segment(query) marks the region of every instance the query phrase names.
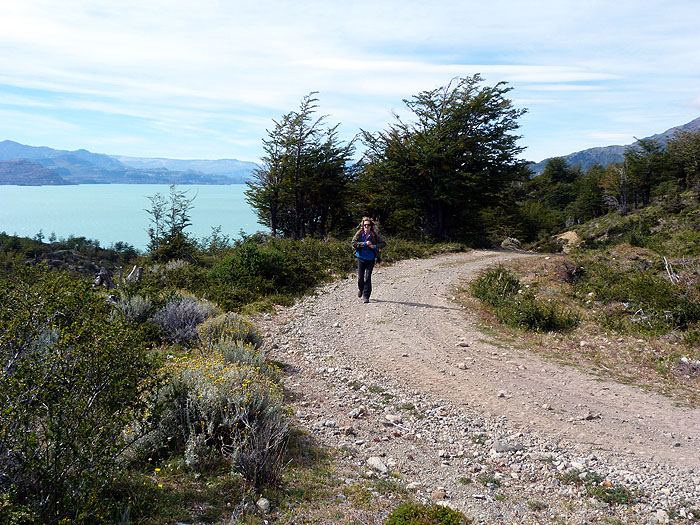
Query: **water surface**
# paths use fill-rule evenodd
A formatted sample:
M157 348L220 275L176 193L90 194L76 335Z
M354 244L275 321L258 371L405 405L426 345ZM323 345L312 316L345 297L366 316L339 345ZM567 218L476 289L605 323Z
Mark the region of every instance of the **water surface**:
M140 250L146 249L148 241L147 229L150 223L150 215L144 210L151 209L148 197L159 193L167 198L170 190L168 185L146 185L105 184L99 185L41 186L0 186L0 232L33 238L41 229L46 241L53 232L59 239L74 235L99 240L101 246L108 247L118 241L127 242ZM245 201L244 192L247 186L243 184L228 185L183 185L177 187L178 191L186 191L189 197L195 197L190 215L192 224L186 231L200 239L211 234L211 227L221 226L222 233L234 238L242 231L249 234L264 229L257 221L256 215Z

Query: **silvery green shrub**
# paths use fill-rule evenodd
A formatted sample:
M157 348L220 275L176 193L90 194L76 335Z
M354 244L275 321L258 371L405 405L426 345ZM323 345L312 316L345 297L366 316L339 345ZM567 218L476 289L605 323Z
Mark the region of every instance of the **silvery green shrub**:
M150 298L137 295L126 296L122 294L115 304L112 317L119 314L126 322L133 323L138 323L146 321L150 317L152 309L152 303Z
M240 341L253 345L255 348L259 348L263 342L261 334L255 324L250 320L240 315L233 312L228 312L209 319L199 326L199 333L200 339L204 347L210 350L212 345L219 340Z
M253 345L240 340L222 339L212 344L211 351L216 354L220 354L223 358L224 362L250 366L254 368L263 369L266 365L264 353L259 350Z
M154 317L156 324L164 331L166 341L186 345L196 340L198 336L197 327L207 319L220 313L219 308L210 302L189 296L180 296L170 300Z
M280 386L258 367L236 363L227 363L219 353L211 356L175 358L168 366L169 381L159 396L163 401L159 425L140 445L142 453L154 454L170 448L172 452L184 452L187 464L194 469L200 469L217 457L230 461L232 469L257 486L274 480L282 467L281 461L286 445L289 428Z

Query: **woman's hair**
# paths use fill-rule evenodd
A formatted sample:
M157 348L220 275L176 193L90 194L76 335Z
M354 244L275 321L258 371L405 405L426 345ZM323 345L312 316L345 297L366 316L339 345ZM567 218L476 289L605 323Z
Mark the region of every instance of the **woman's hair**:
M363 225L366 221L370 222L371 226L370 228L373 232L375 229L375 225L376 227L375 221L369 217L365 216L365 218L364 216L359 224L359 229L361 230L363 229Z

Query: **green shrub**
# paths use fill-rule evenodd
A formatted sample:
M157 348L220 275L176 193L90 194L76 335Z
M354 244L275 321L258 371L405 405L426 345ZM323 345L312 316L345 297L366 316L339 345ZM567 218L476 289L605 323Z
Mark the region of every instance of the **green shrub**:
M276 249L261 247L251 242L247 242L236 248L232 255L217 263L210 272L210 278L214 286L213 291L216 300L229 310L254 301L266 295L277 293L282 290L289 291L293 278L293 274L288 260L283 253Z
M0 377L0 490L5 514L20 516L27 508L42 523L56 523L62 520L96 523L100 505L99 494L123 466L123 453L135 435L123 433L129 424L146 416L140 393L154 387L153 361L139 344L131 328L110 318L110 308L105 298L94 292L89 282L75 280L66 274L50 271L44 267L17 267L13 274L0 276L0 356L3 373Z
M488 473L484 473L479 475L477 479L482 485L486 486L491 485L496 487L500 487L501 485L500 481L493 475Z
M521 288L520 281L509 271L500 266L495 268L489 268L481 272L477 278L471 285L471 291L473 296L492 307L498 307L512 300Z
M690 325L683 335L683 341L685 345L690 346L700 346L700 322L697 322Z
M538 512L546 509L547 505L546 504L542 502L537 500L529 499L526 503L530 509L536 512Z
M635 502L636 498L630 490L623 486L606 482L600 474L588 471L585 476L581 477L582 472L580 470L571 468L559 476L560 481L566 484L572 484L584 487L587 495L608 504L614 505L619 504L631 504Z
M563 250L563 244L554 238L548 238L547 240L537 244L536 247L536 251L542 253L561 253Z
M387 237L387 247L382 250L382 256L383 262L388 263L394 262L405 259L418 258L423 258L442 253L467 251L469 249L465 244L459 243L434 243L426 241L417 241L414 239L405 239L398 237Z
M179 344L186 345L196 340L198 336L197 327L207 319L220 313L219 308L210 302L189 296L180 296L172 299L154 316L154 320L164 333L166 340Z
M556 302L549 302L537 299L532 291L518 295L510 301L504 303L496 312L497 318L507 324L531 330L547 332L554 331L564 331L574 329L580 322L580 316L575 312L566 310Z
M205 321L198 327L198 331L200 339L205 348L209 348L216 342L220 340L233 341L240 341L244 343L250 344L257 348L261 347L263 340L259 331L253 322L242 316L232 312L216 316Z
M667 333L674 329L687 330L700 320L700 304L697 284L690 280L674 283L659 269L651 268L627 269L605 260L597 260L586 263L586 278L582 280L581 291L594 293L596 300L607 305L600 319L605 327L621 331L629 331L651 334Z
M576 313L566 310L556 302L543 301L536 298L533 292L529 290L523 293L519 280L510 271L500 267L483 270L471 285L471 292L478 299L495 309L495 314L501 322L509 325L536 331L556 331L572 329L579 324L580 318Z
M409 503L402 503L391 513L385 523L385 525L463 525L473 522L468 518L462 513L445 506L437 505L428 505Z

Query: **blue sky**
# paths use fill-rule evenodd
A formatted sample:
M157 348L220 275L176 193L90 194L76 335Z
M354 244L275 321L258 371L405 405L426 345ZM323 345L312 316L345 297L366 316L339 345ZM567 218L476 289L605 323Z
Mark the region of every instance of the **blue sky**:
M331 124L340 123L341 136L348 140L360 130L383 130L395 113L404 114L403 98L447 84L452 78L480 73L488 86L504 80L514 89L509 94L516 106L528 108L519 130L525 158L535 161L595 146L627 143L700 117L700 3L696 0L652 1L643 0L477 1L289 1L175 0L0 0L0 138L61 149L84 149L109 154L154 157L259 160L263 138L273 119L296 108L303 95L318 90L320 110Z

